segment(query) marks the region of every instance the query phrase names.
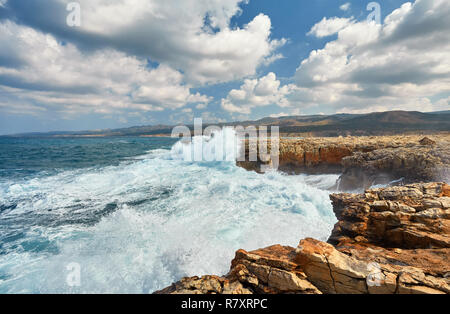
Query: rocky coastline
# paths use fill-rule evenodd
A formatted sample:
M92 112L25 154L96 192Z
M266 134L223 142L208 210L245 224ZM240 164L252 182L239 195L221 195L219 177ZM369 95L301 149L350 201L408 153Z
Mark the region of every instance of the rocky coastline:
M342 171L340 182L342 189L352 189L358 182L358 189L364 188L362 193L338 193L329 195L338 221L326 243L310 238L301 240L296 248L287 246L276 245L253 251L238 250L231 264L230 271L224 276L209 276L185 278L155 293L160 294L277 294L281 293L298 294L450 294L450 186L444 182L429 182L437 178L448 177L449 157L449 136L445 135L441 137L389 137L282 140L280 144L280 168L285 171L297 173L306 169L310 172ZM368 185L379 182L401 178L401 185L367 189ZM259 162L239 165L247 169L258 171Z
M228 274L224 276L207 276L186 278L156 293L161 294L267 294L287 293L304 294L444 294L450 293L450 213L450 186L444 183L423 183L403 186L368 190L361 194L334 194L330 196L338 221L327 243L309 238L301 240L297 248L277 245L249 252L242 250L237 251Z
M423 135L411 135L354 137L314 138L295 139L281 138L279 145L279 165L278 170L291 174L305 173L310 174L323 174L327 173L342 174L336 188L343 191L365 189L378 184L387 184L394 181L398 181L403 184L418 182L445 181L450 177L450 134L442 133L427 137ZM264 162L258 159L257 161L251 161L237 162L237 165L251 171L260 172L262 165L272 164L271 160ZM245 160L249 160L249 141L245 142ZM270 152L270 144L268 148Z

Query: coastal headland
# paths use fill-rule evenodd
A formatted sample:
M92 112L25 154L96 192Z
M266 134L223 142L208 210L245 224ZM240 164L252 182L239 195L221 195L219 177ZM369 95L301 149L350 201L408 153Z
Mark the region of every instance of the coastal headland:
M278 170L291 174L305 173L310 174L341 174L337 188L343 190L351 190L362 189L379 184L387 184L396 180L406 183L440 181L444 181L449 177L450 153L450 133L438 133L440 134L428 135L366 136L294 138L280 138L278 158L279 162ZM246 139L245 146L246 161L236 163L245 169L259 172L262 165L270 163L270 161L248 161L249 141ZM270 144L267 149L270 151Z
M213 275L185 278L156 293L169 294L269 294L286 293L313 294L450 294L450 187L447 183L449 175L450 134L444 133L431 136L417 135L291 139L280 139L279 170L290 174L305 173L342 173L335 189L344 190L361 190L357 193L342 193L330 194L333 210L338 220L327 242L323 242L310 238L300 240L298 247L275 245L253 251L238 250L227 274L222 276ZM237 163L249 171L259 171L262 161ZM383 188L368 188L377 184L385 184ZM248 141L245 148L248 153Z
M444 183L423 183L396 187L372 189L360 194L330 194L335 214L339 220L327 242L328 243L309 238L301 240L296 248L286 246L276 245L250 252L238 250L231 264L230 272L224 276L209 276L185 278L156 293L171 294L274 294L279 293L324 294L378 294L441 294L450 293L450 186Z

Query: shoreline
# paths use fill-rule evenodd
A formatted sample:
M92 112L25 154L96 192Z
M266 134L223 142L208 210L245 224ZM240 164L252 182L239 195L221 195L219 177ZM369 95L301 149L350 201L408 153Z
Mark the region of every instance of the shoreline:
M229 273L223 276L212 275L185 278L154 294L274 294L287 293L310 294L339 294L344 293L367 294L377 293L388 294L450 294L450 197L450 187L447 183L450 153L449 135L427 137L416 135L390 137L283 139L280 144L280 170L292 174L305 173L305 170L326 173L332 168L342 170L340 181L343 190L356 186L365 189L365 193L355 194L344 193L330 194L333 210L338 220L327 242L323 242L309 238L301 240L297 248L276 245L253 251L238 250L231 264ZM390 181L397 180L396 185L383 188L366 189L366 183ZM236 163L245 169L258 172L261 162ZM434 180L441 170L447 178L442 181ZM399 176L407 174L401 181Z
M395 181L405 184L417 182L448 181L450 177L450 134L442 134L428 137L421 135L349 137L293 139L280 139L278 156L279 164L278 170L288 174L342 174L339 184L340 191L353 190L360 188L368 188L374 185L385 185ZM272 163L272 161L264 162L258 160L254 162L237 162L238 166L250 171L261 172L261 167ZM245 147L245 158L249 160L250 143L246 140ZM268 149L270 154L270 143Z
M399 187L392 187L368 190L360 194L330 194L335 214L339 219L327 243L310 238L302 239L296 248L278 245L252 251L238 250L231 264L229 273L223 276L209 275L201 277L186 277L168 287L153 293L158 294L346 294L450 294L450 186L445 183L422 183Z

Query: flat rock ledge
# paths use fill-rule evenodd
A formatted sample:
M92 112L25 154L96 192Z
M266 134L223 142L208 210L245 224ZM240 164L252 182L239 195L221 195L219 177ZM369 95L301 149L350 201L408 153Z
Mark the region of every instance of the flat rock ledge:
M297 248L286 246L276 245L250 252L239 250L231 263L231 269L226 276L209 276L185 278L169 287L154 293L161 294L355 294L450 294L450 186L445 183L422 183L404 186L368 190L361 194L334 194L330 196L338 221L327 243L309 238L301 240Z

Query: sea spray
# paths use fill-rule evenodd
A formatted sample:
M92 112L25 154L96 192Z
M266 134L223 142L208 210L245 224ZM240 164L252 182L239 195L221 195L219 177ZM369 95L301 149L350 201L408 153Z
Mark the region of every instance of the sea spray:
M215 129L206 135L197 136L184 138L177 142L171 149L171 155L174 160L182 160L188 162L210 162L215 161L220 162L224 161L229 162L235 162L241 149L241 143L234 129L230 127L226 127L222 129Z
M13 292L70 293L75 292L148 293L164 287L185 276L226 273L236 250L240 248L251 250L278 243L295 247L301 238L308 237L326 240L336 220L333 214L326 187L334 179L328 176L321 178L314 176L288 176L274 172L262 175L236 167L235 162L188 162L172 157L177 144L169 150L156 147L134 160L127 160L117 165L60 171L56 174L37 176L20 180L6 179L0 185L2 204L16 205L0 213L0 293ZM67 285L68 265L80 265L80 285ZM212 145L212 139L203 139Z
M260 172L273 171L278 170L279 162L279 143L280 139L278 126L271 126L270 136L267 131L267 126L247 126L221 127L214 125L209 125L203 130L202 119L194 119L194 137L191 137L191 131L189 127L185 126L177 126L172 131L172 137L177 138L181 135L181 140L175 144L171 151L173 159L182 160L189 162L220 162L224 161L231 162L242 162L246 161L253 162L261 162L260 167Z

